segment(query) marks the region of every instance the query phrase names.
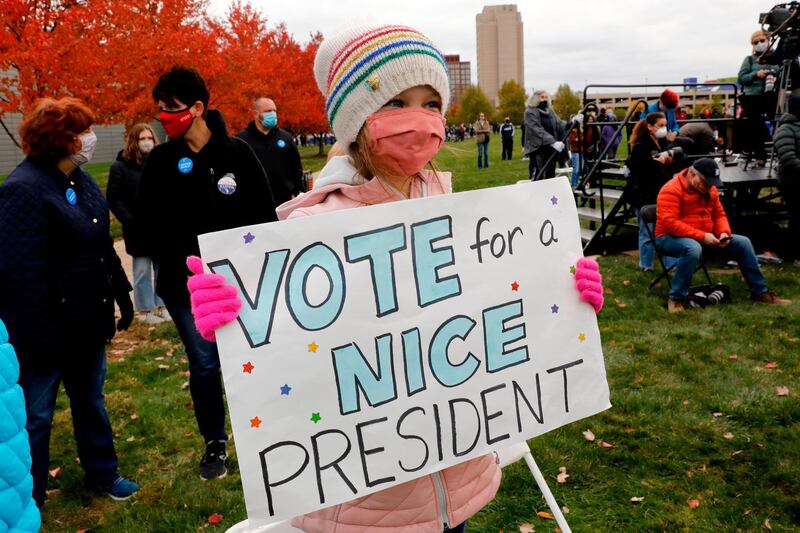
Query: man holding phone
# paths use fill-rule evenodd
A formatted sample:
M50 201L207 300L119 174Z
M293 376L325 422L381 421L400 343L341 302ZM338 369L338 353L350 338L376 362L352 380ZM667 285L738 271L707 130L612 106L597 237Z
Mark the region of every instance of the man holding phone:
M789 305L792 301L780 298L768 290L763 274L760 269L752 244L746 236L732 234L728 220L720 201L717 187L722 185L719 168L714 159L702 158L678 174L663 186L657 198L656 246L665 254L679 258L672 278L668 304L669 313L679 312L685 309L692 276L705 248L723 250L735 258L750 290L750 298L757 302L780 305Z

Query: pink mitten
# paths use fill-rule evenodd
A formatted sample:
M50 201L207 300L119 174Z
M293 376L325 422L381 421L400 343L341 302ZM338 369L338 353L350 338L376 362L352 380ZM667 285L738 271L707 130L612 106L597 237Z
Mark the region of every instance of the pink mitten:
M580 294L581 299L591 304L594 308L596 313L602 309L604 302L602 280L599 270L599 265L595 260L584 258L580 258L576 264L575 279L575 285Z
M215 330L237 318L241 303L235 287L227 284L224 276L218 274L204 273L202 260L196 256L189 256L186 263L193 275L189 277L187 284L190 295L192 313L194 317L196 326L202 337L211 342L215 342Z

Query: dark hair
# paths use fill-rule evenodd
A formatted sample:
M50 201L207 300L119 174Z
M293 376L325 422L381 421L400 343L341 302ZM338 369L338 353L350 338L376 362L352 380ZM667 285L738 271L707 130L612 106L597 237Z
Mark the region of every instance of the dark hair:
M44 98L35 102L32 111L26 115L20 127L20 132L23 150L26 155L43 158L51 162L56 162L75 153L76 149L75 140L77 136L89 128L94 121L94 114L82 101L71 97L65 97L60 99Z
M639 138L648 135L647 125L654 126L658 120L667 118L663 112L652 112L646 115L645 119L639 121L634 128L630 137L630 143L635 144Z
M208 108L209 94L205 81L195 69L181 66L174 66L171 70L161 75L152 91L152 97L155 102L161 101L172 107L177 105L177 100L191 107L195 102L200 101L204 107L204 115Z

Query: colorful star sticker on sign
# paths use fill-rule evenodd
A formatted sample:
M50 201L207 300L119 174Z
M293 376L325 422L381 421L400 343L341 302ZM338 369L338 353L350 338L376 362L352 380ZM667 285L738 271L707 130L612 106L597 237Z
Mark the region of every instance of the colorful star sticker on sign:
M249 232L243 236L244 242L246 244L248 244L252 242L255 238L255 236L250 232Z
M511 290L514 291L518 291L519 285L517 281L515 281L511 283Z
M308 344L308 351L313 353L317 353L316 352L319 347L319 345L312 341L312 342Z
M571 265L569 270L572 275L573 273L573 276L576 272L576 267L575 265Z
M321 417L319 413L317 412L313 412L310 419L314 424L318 423L321 419Z
M287 384L284 385L280 387L281 393L281 395L286 395L288 396L292 388Z
M259 428L262 422L258 416L257 416L249 420L252 428Z
M558 201L558 198L554 195L553 195L550 200L553 206L557 205Z
M584 342L586 339L585 333L581 332L578 337L578 338L580 342Z
M559 307L555 304L554 303L551 307L551 313L553 314L557 314L559 311Z
M246 373L250 374L254 368L254 365L249 361L241 366L243 366L243 372Z

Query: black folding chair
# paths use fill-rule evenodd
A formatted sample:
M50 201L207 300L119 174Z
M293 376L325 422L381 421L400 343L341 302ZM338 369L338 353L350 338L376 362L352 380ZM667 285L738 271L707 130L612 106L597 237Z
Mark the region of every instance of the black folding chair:
M652 280L648 288L649 291L662 280L666 278L667 282L671 283L670 272L677 266L674 264L667 268L664 261L662 252L656 243L654 232L651 228L651 224L655 226L657 215L656 205L652 204L643 207L641 212L644 220L646 229L655 249L656 257L661 268L661 272ZM701 257L695 270L702 270L709 285L715 285L711 278L706 266L704 253Z

